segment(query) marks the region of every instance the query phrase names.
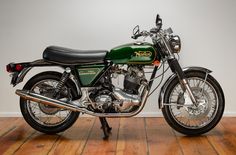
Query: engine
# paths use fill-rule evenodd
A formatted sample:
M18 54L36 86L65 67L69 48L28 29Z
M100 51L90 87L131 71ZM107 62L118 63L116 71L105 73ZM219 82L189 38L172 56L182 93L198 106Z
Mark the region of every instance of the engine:
M127 72L124 79L124 91L129 94L134 94L138 95L138 90L142 82L146 81L144 72L142 66L129 66L127 70Z
M123 68L117 65L116 65L112 67L111 67L110 71L105 74L100 80L97 87L94 88L86 91L83 96L89 95L89 97L88 98L84 98L84 103L86 103L87 108L90 110L97 112L107 112L111 113L124 112L130 112L137 109L140 106L142 98L142 93L146 85L146 80L143 68L143 66L133 65L128 66L125 68ZM124 89L113 86L111 78L116 78L120 75L124 75L123 88ZM83 95L83 91L82 89L82 93Z

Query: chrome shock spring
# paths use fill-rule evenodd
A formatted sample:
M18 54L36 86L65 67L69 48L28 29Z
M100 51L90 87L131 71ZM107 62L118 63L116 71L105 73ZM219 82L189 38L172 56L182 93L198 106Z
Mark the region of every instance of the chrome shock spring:
M60 94L61 90L65 84L69 77L71 72L71 69L70 68L66 68L62 75L62 76L55 89L55 92L53 96L54 98L58 98L59 96L59 92Z

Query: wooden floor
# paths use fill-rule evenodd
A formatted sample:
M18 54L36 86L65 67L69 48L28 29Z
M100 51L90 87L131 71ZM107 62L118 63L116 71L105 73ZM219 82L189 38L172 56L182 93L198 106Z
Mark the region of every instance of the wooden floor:
M107 142L102 139L103 134L100 128L100 124L99 119L91 118L79 118L75 124L71 128L64 132L57 135L46 135L36 131L26 124L22 118L0 118L0 154L44 155L48 154L50 155L54 154L59 155L78 154L89 155L87 154L98 155L108 154L111 155L139 155L137 154L143 155L147 154L154 155L158 154L163 155L179 155L177 154L192 155L198 154L205 155L213 155L217 154L234 155L236 154L236 118L223 118L219 124L211 131L203 136L195 137L187 137L176 132L169 127L163 118L132 118L112 119L108 119L108 121L113 128L112 134Z

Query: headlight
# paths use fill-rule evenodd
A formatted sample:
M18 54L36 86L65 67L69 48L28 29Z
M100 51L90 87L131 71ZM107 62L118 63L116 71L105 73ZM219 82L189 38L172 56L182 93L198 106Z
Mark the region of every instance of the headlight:
M171 36L169 40L169 43L171 48L174 53L179 53L181 49L181 41L179 36L177 35L173 36Z

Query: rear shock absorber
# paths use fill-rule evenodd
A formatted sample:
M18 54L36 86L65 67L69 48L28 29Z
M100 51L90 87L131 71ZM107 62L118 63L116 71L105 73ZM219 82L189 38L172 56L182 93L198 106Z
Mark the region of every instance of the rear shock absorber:
M60 95L60 93L62 89L69 77L71 72L71 70L68 66L63 73L61 78L56 87L55 90L53 97L54 98L58 99ZM68 91L70 91L69 88Z

